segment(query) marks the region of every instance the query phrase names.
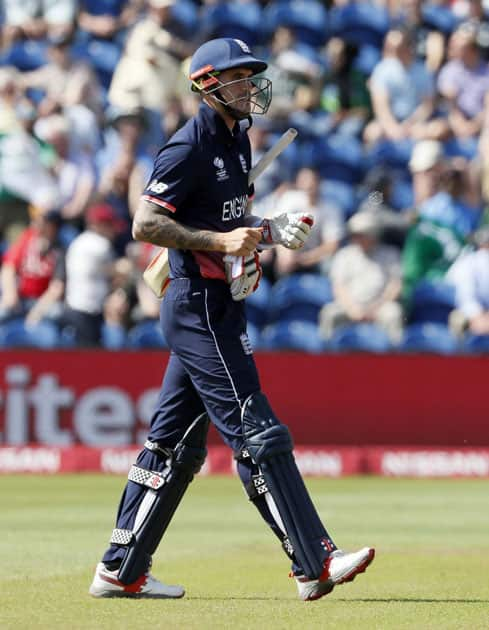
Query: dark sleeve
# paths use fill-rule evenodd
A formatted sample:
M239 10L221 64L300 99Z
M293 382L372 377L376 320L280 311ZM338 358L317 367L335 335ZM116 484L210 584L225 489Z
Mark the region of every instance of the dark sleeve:
M142 194L143 199L165 208L174 214L193 190L197 179L196 156L196 152L192 144L168 144L161 150L156 159L150 180Z

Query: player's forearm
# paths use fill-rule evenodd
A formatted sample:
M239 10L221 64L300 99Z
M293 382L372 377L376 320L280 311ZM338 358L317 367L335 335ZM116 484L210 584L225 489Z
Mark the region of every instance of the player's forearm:
M169 217L161 216L156 219L150 219L142 221L138 221L136 214L133 224L133 237L137 240L148 242L163 247L180 249L214 251L220 251L220 234L206 230L201 230L178 223Z
M165 214L165 210L149 202L142 202L136 210L133 222L132 232L135 239L163 247L181 249L212 251L223 251L222 235L216 232L198 229L181 224Z

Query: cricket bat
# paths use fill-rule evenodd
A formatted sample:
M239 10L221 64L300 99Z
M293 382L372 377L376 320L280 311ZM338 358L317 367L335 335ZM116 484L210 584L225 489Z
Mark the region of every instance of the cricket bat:
M162 248L153 258L148 265L143 273L143 278L148 286L159 299L163 297L169 285L169 267L168 252L167 248ZM295 138L298 132L293 128L289 128L270 149L266 152L255 166L250 171L248 177L248 184L251 185L285 149Z

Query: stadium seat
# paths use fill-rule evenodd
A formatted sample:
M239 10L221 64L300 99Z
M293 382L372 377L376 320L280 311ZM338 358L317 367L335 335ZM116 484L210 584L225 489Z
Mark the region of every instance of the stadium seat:
M461 348L463 352L474 354L485 354L489 353L489 335L479 335L467 334L462 341Z
M287 26L293 30L298 40L309 44L314 47L322 46L325 43L328 36L328 14L322 3L317 0L274 0L264 11L263 18L267 33L271 35L276 31L279 26Z
M411 306L409 316L410 323L421 323L430 322L446 324L450 313L455 307L455 289L452 285L442 280L421 280L414 288L411 299Z
M102 346L108 350L120 350L127 347L127 335L126 331L122 326L105 323L102 328Z
M297 109L289 114L288 120L291 126L297 129L301 141L324 137L326 135L330 133L333 122L333 117L330 113L323 111L318 111L312 112L300 109Z
M386 140L381 140L371 147L366 154L367 168L373 168L380 165L387 166L392 169L398 168L408 172L408 163L411 157L413 146L413 142L410 139L394 142Z
M381 58L381 54L380 50L377 46L367 43L360 47L352 66L367 77L369 77L377 64Z
M402 342L398 345L398 350L402 352L428 352L440 354L451 354L456 353L458 349L458 345L457 341L446 325L439 323L434 323L428 322L426 323L413 324L406 327Z
M413 192L412 181L406 177L404 177L402 173L397 176L393 174L391 192L389 199L389 203L394 210L402 210L412 208L414 205L414 196Z
M159 322L155 320L148 320L136 324L128 333L127 339L129 348L135 349L168 348L168 345L162 333Z
M84 37L79 33L77 38L72 46L72 52L74 57L85 61L92 66L104 88L109 89L113 74L122 54L122 45L116 41L103 40L98 38Z
M15 319L0 325L0 347L24 348L34 348L49 349L58 347L60 344L60 335L57 327L54 323L43 321L31 327L26 327L23 319Z
M469 137L467 138L452 138L444 142L444 153L448 158L457 157L462 157L468 160L471 160L477 156L478 152L478 147L479 137Z
M327 349L327 343L320 336L317 324L306 321L285 321L283 320L270 325L265 328L262 335L264 348L271 350L296 350L311 353L321 353Z
M47 62L47 42L44 40L26 40L14 42L11 47L0 55L0 65L10 65L15 67L22 71L31 71L36 69L43 65Z
M437 31L441 31L443 34L448 35L455 29L459 20L450 7L433 2L421 2L421 8L423 21Z
M180 26L187 35L187 37L191 37L200 26L199 21L198 9L195 3L191 0L177 0L179 1L172 5L171 10L172 17Z
M359 200L356 194L354 186L346 182L325 179L321 182L320 189L321 198L325 201L333 204L340 208L343 212L344 216L349 216L357 209Z
M322 176L330 180L336 180L352 184L359 183L364 176L365 168L365 157L363 145L356 137L337 133L327 137L304 142L301 147L301 165L319 169Z
M264 277L260 281L259 288L245 300L245 308L248 321L250 323L259 330L267 323L269 315L269 304L271 288L271 282Z
M389 15L386 9L376 6L372 3L353 2L343 6L333 8L330 12L329 18L330 20L329 25L331 33L349 42L359 45L363 45L368 44L379 49L382 47L384 37L388 30L389 26Z
M231 37L241 39L251 46L261 43L262 35L263 17L259 3L254 1L248 2L238 1L232 2L218 3L205 9L202 16L203 22L203 30L208 33L213 37Z
M317 326L319 312L322 306L332 300L332 293L329 280L324 276L317 274L293 274L282 278L272 287L269 298L270 310L270 321L282 321L289 322L294 320L309 322Z
M337 328L334 332L329 342L329 346L331 350L339 352L346 351L359 351L379 353L383 353L392 349L390 340L384 330L375 324L361 323L357 324L348 324Z

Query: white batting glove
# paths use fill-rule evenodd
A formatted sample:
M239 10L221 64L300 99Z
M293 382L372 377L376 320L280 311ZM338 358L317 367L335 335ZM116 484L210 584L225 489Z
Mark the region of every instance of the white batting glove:
M259 282L262 276L262 271L257 251L246 256L241 256L227 255L223 257L225 268L226 277L229 284L233 300L238 301L245 299L258 288Z
M264 229L264 242L268 244L280 244L290 249L298 249L302 247L310 234L314 221L313 215L309 213L296 212L292 213L282 213L270 219L264 219L262 225Z

